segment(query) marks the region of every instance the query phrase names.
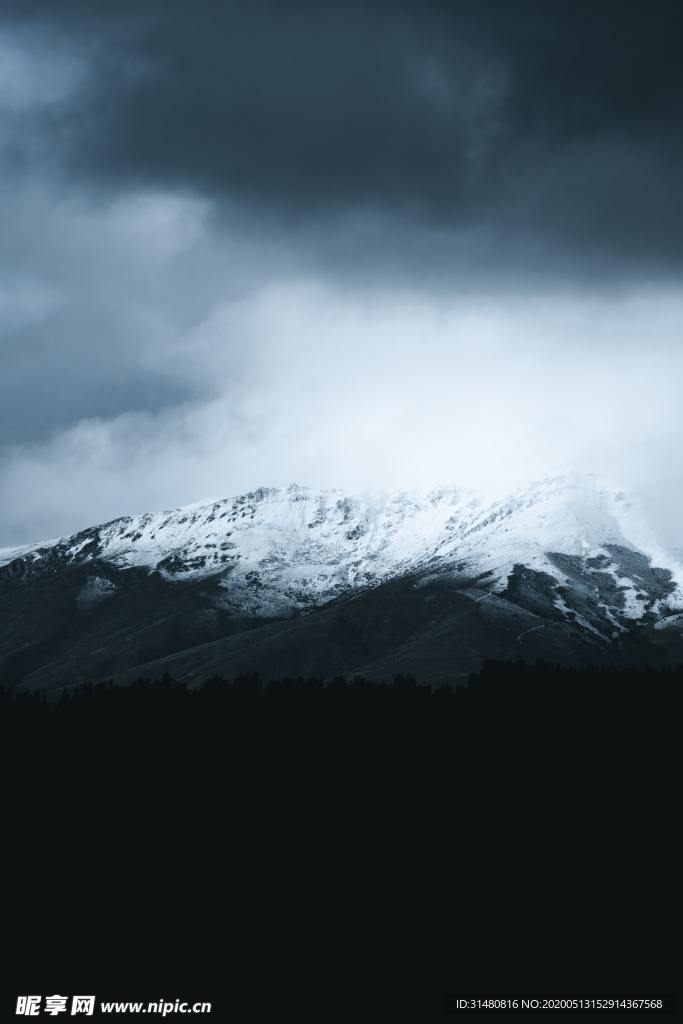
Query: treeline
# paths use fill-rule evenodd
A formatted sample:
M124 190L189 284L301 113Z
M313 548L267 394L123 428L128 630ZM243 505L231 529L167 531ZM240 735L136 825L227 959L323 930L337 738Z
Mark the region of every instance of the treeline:
M31 749L33 762L40 763L51 746L53 766L70 756L68 752L86 748L94 764L111 748L126 746L129 758L176 749L178 759L248 760L258 752L259 770L276 761L280 772L299 758L346 764L353 747L355 771L363 758L395 760L399 774L408 766L420 773L428 763L437 771L449 773L454 765L479 766L484 773L506 761L508 773L521 771L526 759L544 758L550 765L566 761L575 772L585 771L609 749L614 759L623 760L626 776L646 758L653 766L673 749L683 669L643 671L611 668L580 668L489 662L463 686L432 688L400 674L388 685L358 677L347 679L289 678L265 681L248 673L231 680L215 677L197 686L188 686L169 677L119 686L108 683L80 685L54 694L0 691L0 734L5 744L18 744L22 761Z
M464 685L436 687L422 684L411 675L398 675L389 683L373 681L360 676L324 680L314 677L288 677L278 680L263 680L256 674L242 674L231 680L215 675L201 684L189 686L167 675L155 680L141 679L124 686L108 682L82 684L56 691L27 692L0 685L0 712L4 718L36 720L48 714L61 721L83 716L122 716L128 722L133 715L163 717L170 721L178 714L186 723L191 715L213 714L220 709L234 712L272 709L317 712L348 707L361 711L407 709L417 713L457 714L469 708L495 715L502 706L507 714L516 707L528 711L535 703L540 711L580 706L585 710L603 708L619 713L631 707L675 700L683 683L683 667L647 670L603 666L565 667L538 662L534 664L488 661Z
M194 688L166 678L126 686L81 686L50 696L3 691L0 700L7 849L13 860L4 877L20 895L13 971L28 991L61 992L73 976L73 991L90 992L97 971L114 999L191 992L216 1002L219 1019L262 1020L275 1013L327 1020L343 1009L350 1019L442 1020L445 992L655 991L669 983L673 948L667 938L677 864L678 699L682 670L649 672L488 663L463 686L434 690L404 675L385 685L362 679L212 679ZM63 923L70 913L88 917L76 947L61 942ZM139 968L142 987L113 982Z
M29 772L49 759L51 772L78 755L107 772L136 771L135 762L158 758L168 761L170 771L213 761L212 781L230 763L242 774L244 764L253 764L253 773L283 775L299 764L361 774L380 760L392 764L395 775L432 773L436 776L477 772L479 780L506 772L499 785L545 763L544 779L569 771L574 779L594 772L607 756L619 765L624 779L635 776L638 785L674 754L683 669L643 671L609 668L564 668L540 663L535 665L488 662L465 686L433 688L401 674L387 685L358 677L350 679L289 678L265 681L249 673L230 680L215 677L191 687L166 676L154 681L141 680L124 687L107 683L79 686L53 694L0 691L0 736L6 748L16 747L18 759Z

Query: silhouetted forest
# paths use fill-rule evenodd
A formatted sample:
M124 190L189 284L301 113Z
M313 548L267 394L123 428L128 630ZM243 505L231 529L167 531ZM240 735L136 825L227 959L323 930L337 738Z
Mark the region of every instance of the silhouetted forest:
M577 712L588 721L600 715L636 716L675 698L683 682L683 667L650 670L610 667L562 667L539 662L534 664L485 662L481 671L471 675L466 686L436 687L421 684L411 675L398 675L388 685L358 676L327 681L314 677L263 681L257 674L243 674L232 680L214 676L199 685L188 686L167 675L155 680L142 679L124 687L108 682L84 684L55 691L28 692L0 686L0 703L3 726L13 728L26 721L34 730L40 720L50 721L51 730L86 721L94 728L127 729L135 731L158 721L165 726L216 723L219 713L221 727L229 728L231 716L242 716L242 725L256 714L266 721L271 714L293 716L290 724L302 728L306 722L322 724L328 712L335 714L329 725L335 726L346 709L351 710L357 728L363 728L365 717L380 712L384 720L403 717L440 720L445 713L454 721L461 713L497 718L502 711L525 717L530 710L537 718L549 713L561 716L556 726ZM149 742L159 741L161 731L154 730Z
M489 663L465 687L432 689L400 675L388 686L361 679L210 680L192 689L169 678L127 686L86 685L54 695L2 693L0 702L12 865L6 877L24 900L16 931L16 969L30 987L32 965L40 965L40 990L61 991L71 978L87 992L100 975L114 999L195 993L248 1020L290 1010L303 1019L327 1019L339 1011L373 1019L441 1019L446 991L671 990L672 952L668 937L675 877L680 670L650 672ZM77 923L76 940L64 942L65 929ZM111 984L112 957L121 983Z

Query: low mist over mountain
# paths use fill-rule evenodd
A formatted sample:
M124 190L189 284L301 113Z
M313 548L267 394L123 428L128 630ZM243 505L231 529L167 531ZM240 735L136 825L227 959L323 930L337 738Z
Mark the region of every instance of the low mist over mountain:
M292 486L284 490L263 488L242 496L166 512L119 519L43 545L0 551L0 606L5 623L0 658L3 681L24 688L54 688L107 677L122 680L168 672L179 679L200 680L214 673L353 675L387 679L406 670L431 683L458 683L487 658L547 660L563 663L667 664L683 660L683 568L679 553L661 547L637 500L592 477L566 475L548 479L494 502L454 488L373 497Z

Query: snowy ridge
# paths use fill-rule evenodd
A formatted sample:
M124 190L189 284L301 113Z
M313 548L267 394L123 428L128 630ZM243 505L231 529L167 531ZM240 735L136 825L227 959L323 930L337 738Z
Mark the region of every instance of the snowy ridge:
M638 619L666 604L667 614L683 607L680 585L683 570L678 559L657 544L637 503L595 478L564 475L539 482L500 501L485 501L470 492L449 488L372 497L335 490L320 491L293 485L286 489L263 488L242 496L167 512L122 518L48 545L16 550L12 556L37 569L44 560L57 558L69 564L97 560L121 569L136 567L158 572L169 581L214 578L221 588L223 606L243 614L277 616L322 604L351 590L410 573L484 576L488 591L502 593L514 568L521 565L552 578L560 588L570 586L580 568L583 579L605 581L620 595L614 609L602 599L606 616L617 628L621 619ZM641 566L625 565L620 549L636 551L667 571L675 582L663 592L649 587ZM559 591L553 603L559 615L566 613L565 599Z
M55 540L43 542L37 545L28 544L4 548L0 548L0 567L28 555L37 550L58 544L60 540Z

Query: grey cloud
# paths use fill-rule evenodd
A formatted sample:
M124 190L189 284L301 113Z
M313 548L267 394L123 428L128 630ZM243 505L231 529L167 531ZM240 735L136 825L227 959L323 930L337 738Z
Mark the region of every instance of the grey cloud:
M571 465L613 476L621 486L639 485L669 529L680 425L679 396L683 354L675 348L683 322L682 298L669 292L589 299L584 294L512 295L483 302L476 298L455 302L395 291L371 296L301 284L281 284L227 306L204 325L208 364L219 383L217 396L151 413L146 411L81 421L44 444L10 446L0 460L0 491L12 498L0 504L0 536L6 545L66 532L120 515L239 493L261 485L286 486L289 482L370 490L453 484L504 490ZM239 387L233 389L232 357L224 364L217 356L220 340L233 334L242 341Z
M46 136L68 172L93 187L184 189L219 201L240 199L289 225L307 224L310 245L327 243L315 231L322 218L328 238L335 212L342 221L351 210L369 210L413 224L413 231L442 229L466 237L479 231L499 242L485 258L517 264L525 259L536 269L555 259L560 274L581 263L588 245L595 263L631 274L679 270L683 255L683 206L678 181L683 113L682 10L676 0L549 3L539 0L463 0L453 3L194 3L166 2L83 4L66 1L60 4L22 2L8 7L13 24L47 27L94 58L88 82L55 112L39 111L23 125L25 139ZM435 248L433 263L449 262L449 252ZM374 254L377 263L387 254L380 239Z
M558 462L614 471L667 500L682 436L679 396L683 249L681 4L676 0L387 2L163 0L3 0L0 23L0 347L0 543L28 541L122 514L294 480L315 485L404 487L417 483L505 480L554 471Z
M240 385L245 347L235 333L218 335L210 329L215 308L238 299L283 262L272 245L243 237L239 223L223 226L224 233L207 230L206 204L163 193L139 194L98 201L80 199L53 186L23 182L19 176L6 176L0 185L3 219L0 247L0 444L39 440L84 418L113 416L138 410L153 412L185 402L212 398L219 386L224 394ZM231 370L216 374L217 365L227 365Z

